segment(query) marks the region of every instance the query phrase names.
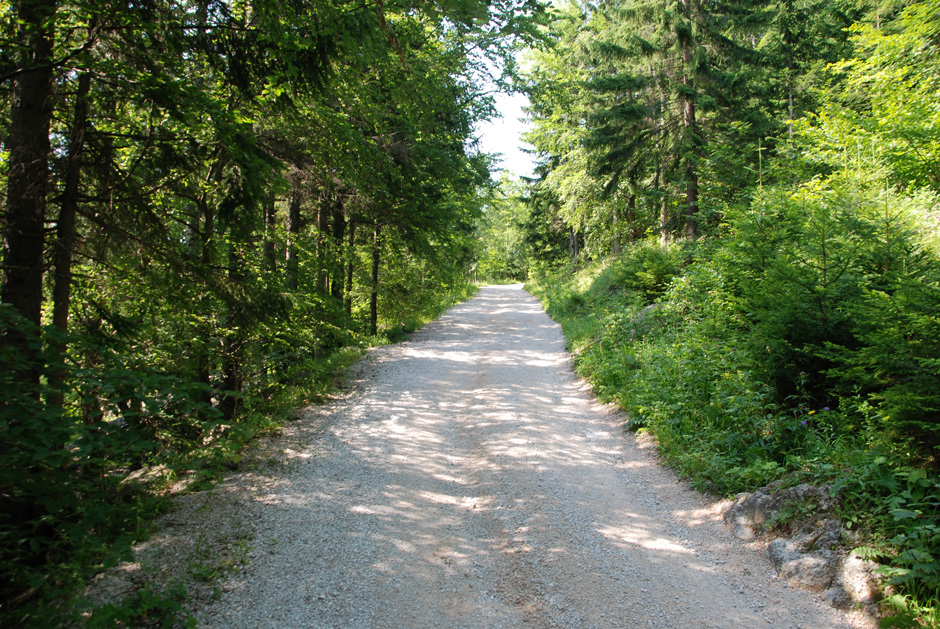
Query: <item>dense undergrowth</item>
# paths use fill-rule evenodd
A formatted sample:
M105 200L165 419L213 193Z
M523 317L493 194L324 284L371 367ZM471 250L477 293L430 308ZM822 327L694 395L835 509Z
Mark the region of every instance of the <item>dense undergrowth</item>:
M535 273L529 288L563 326L578 369L602 399L618 403L629 415L628 428L653 433L667 461L699 488L725 495L754 490L773 482L827 484L838 497L840 513L857 554L880 561L894 593L887 601L897 620L937 623L940 604L940 471L936 455L940 434L940 265L935 243L924 240L918 224L936 213L936 198L906 196L878 186L860 171L815 180L795 194L765 192L747 212L727 214L720 235L707 240L666 246L639 242L618 257L582 267Z
M374 337L347 328L329 350L315 350L314 330L298 326L282 332L276 342L264 344L261 338L251 348L260 367L245 388L234 417L223 419L216 397L205 397L202 388L175 374L117 363L67 374L81 384L58 411L43 403L46 391L16 391L12 388L13 369L0 371L0 385L15 402L2 407L4 422L14 416L29 418L16 424L15 444L0 452L0 486L16 488L17 494L4 496L4 504L22 508L22 513L5 513L0 519L0 576L4 601L0 608L0 627L43 627L79 624L90 626L175 626L186 621L182 604L186 592L178 587L162 592L147 590L122 603L107 605L85 620L76 610L83 606L76 596L87 579L102 569L130 556L132 544L152 534L156 517L167 510L173 493L206 490L218 476L238 467L247 445L260 435L273 430L295 416L297 409L324 398L335 386L343 370L360 357L367 346L397 341L472 294L475 288L463 282L437 294L412 293ZM90 423L84 419L81 406L93 404L100 416ZM4 326L16 325L16 320L3 310ZM4 363L12 366L15 356L4 356Z

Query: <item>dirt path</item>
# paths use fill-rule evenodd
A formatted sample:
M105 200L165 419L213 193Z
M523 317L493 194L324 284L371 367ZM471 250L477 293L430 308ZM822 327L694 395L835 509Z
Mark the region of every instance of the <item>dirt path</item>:
M862 627L865 621L836 612L807 592L791 589L776 578L764 556L734 540L722 524L716 508L656 464L654 453L621 430L622 417L597 404L571 371L560 329L519 286L483 288L475 299L457 307L401 345L379 348L354 369L355 393L336 403L309 411L279 442L287 464L241 475L218 489L250 530L251 548L245 570L223 578L215 600L198 610L202 627L226 627Z

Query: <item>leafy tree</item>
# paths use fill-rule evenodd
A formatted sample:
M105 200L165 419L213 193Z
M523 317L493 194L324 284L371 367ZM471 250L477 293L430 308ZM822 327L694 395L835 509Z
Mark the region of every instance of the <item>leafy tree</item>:
M479 279L486 281L526 280L528 267L528 252L524 242L523 224L529 214L523 200L524 191L521 182L511 180L505 172L497 188L484 207L480 223L480 236L481 250L477 255L476 274Z
M937 71L939 49L937 44L938 30L936 25L940 10L936 1L917 2L902 11L896 20L880 29L871 25L858 24L853 29L853 41L859 50L856 57L835 65L832 70L843 79L825 92L827 100L815 126L808 129L820 151L820 160L835 165L857 162L860 156L877 156L891 168L893 181L905 186L924 186L940 191L940 136L937 131L939 116L935 106L940 89L940 76Z
M3 30L12 46L7 49L11 58L3 61L7 71L5 79L12 82L9 119L10 130L4 145L9 154L6 166L6 202L3 218L3 274L0 300L9 305L30 324L38 326L41 318L44 239L49 183L48 163L50 148L49 136L53 113L52 106L54 49L52 19L56 11L56 4L24 1L3 8ZM24 356L27 365L22 377L24 383L38 382L39 372L29 363L37 358L24 330L13 328L4 330L4 342Z
M7 472L0 477L0 537L4 542L0 593L6 601L44 588L43 569L85 556L74 549L110 543L126 527L121 502L112 500L122 474L206 447L214 451L257 408L289 387L306 384L322 367L318 361L342 346L362 343L367 331L395 330L421 315L429 302L466 284L472 253L472 227L480 206L476 189L486 180L485 161L465 150L474 121L492 112L483 92L481 70L537 36L540 3L470 0L351 2L157 2L123 5L93 0L78 3L22 2L0 5L0 115L3 125L3 251L2 322L5 396L0 404L0 468L29 475L28 483Z

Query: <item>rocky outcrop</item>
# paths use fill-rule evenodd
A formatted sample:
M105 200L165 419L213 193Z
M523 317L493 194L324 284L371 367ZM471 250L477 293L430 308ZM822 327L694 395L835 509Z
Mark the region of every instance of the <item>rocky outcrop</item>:
M789 539L780 538L772 541L768 546L767 553L779 576L794 585L811 590L821 592L829 588L836 576L837 555L832 549L839 543L841 536L841 522L837 520L824 520L811 530Z
M725 522L739 539L750 541L762 533L784 522L788 522L790 530L797 531L790 536L774 539L768 544L767 553L778 575L794 586L822 593L836 607L847 608L857 605L873 605L879 600L881 588L876 563L858 558L848 553L843 544L843 528L840 519L827 517L836 502L827 486L818 487L803 484L791 488L777 489L772 485L753 493L740 494L724 513Z
M876 605L882 597L883 587L883 580L881 575L877 572L880 566L875 562L850 555L841 555L839 561L835 579L832 585L823 593L833 606L846 609L858 604L869 606Z
M752 541L764 528L778 524L786 513L795 513L801 510L805 512L827 512L835 505L835 499L830 496L829 486L816 487L805 483L789 488L775 490L773 485L753 493L742 493L724 514L724 520L731 528L736 537L745 541Z

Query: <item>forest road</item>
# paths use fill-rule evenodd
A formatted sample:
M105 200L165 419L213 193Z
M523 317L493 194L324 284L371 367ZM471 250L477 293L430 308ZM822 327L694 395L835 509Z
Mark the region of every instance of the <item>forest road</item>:
M381 627L746 627L858 627L867 625L828 606L813 594L791 588L776 578L765 556L735 540L722 524L716 503L692 491L657 463L653 449L622 429L623 416L597 403L572 370L560 328L520 286L491 286L400 344L376 349L352 369L353 393L322 407L311 408L281 436L282 462L262 475L242 499L252 502L252 541L245 569L224 581L215 599L198 611L200 626L221 628L300 627L376 628Z

